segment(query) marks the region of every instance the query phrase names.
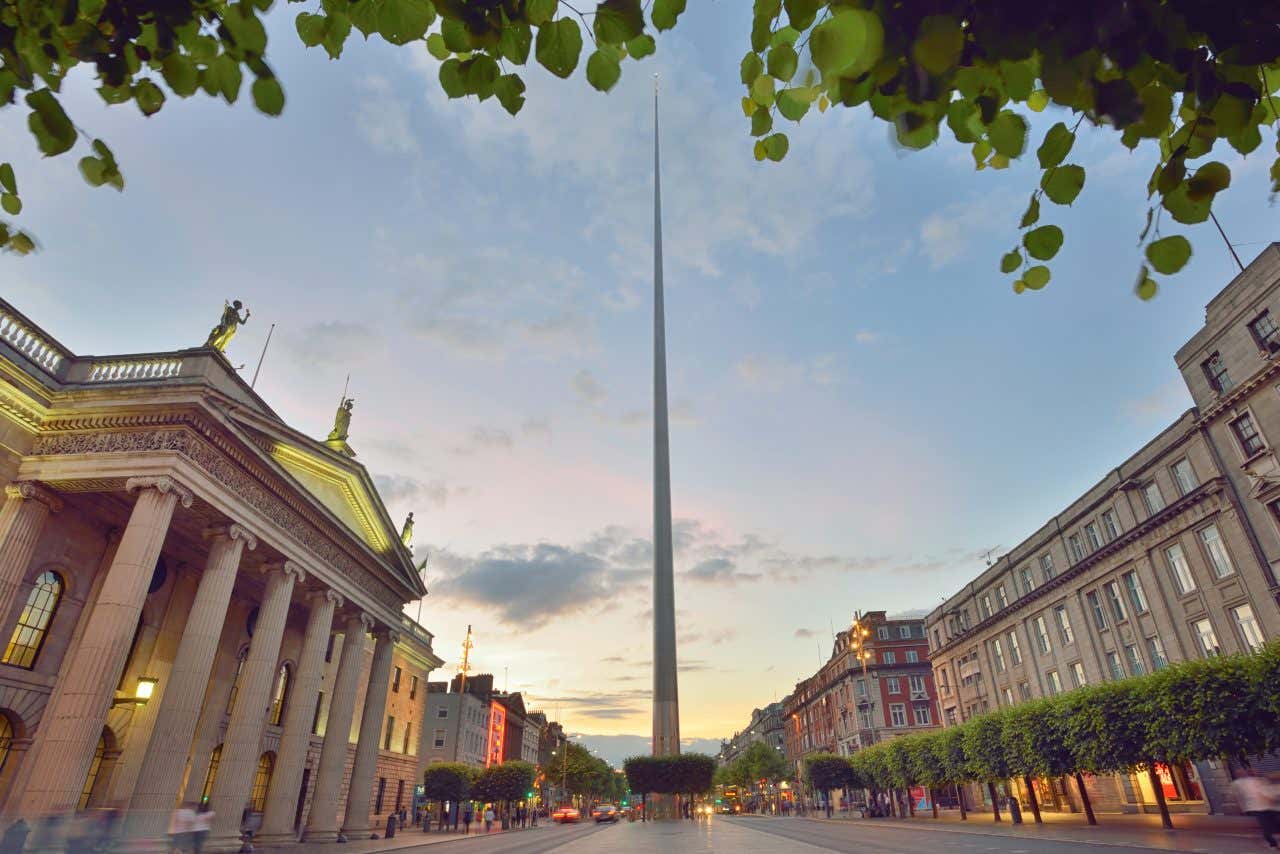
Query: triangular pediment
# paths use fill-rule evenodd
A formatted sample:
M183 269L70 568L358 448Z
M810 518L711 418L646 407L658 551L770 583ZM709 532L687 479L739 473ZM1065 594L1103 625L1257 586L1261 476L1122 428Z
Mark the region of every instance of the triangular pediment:
M357 474L312 450L275 440L268 449L268 453L314 497L346 524L349 529L379 553L389 552L395 543L393 536L381 522L380 502Z

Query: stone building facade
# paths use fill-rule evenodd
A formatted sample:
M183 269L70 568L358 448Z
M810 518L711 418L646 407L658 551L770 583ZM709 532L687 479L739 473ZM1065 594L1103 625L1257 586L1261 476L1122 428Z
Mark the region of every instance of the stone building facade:
M426 763L459 762L478 768L513 760L525 761L536 766L540 763L540 746L547 723L544 713L526 711L520 692L508 693L494 690L492 674L478 674L463 681L455 676L451 683L435 682L429 685L426 716L431 731L426 752Z
M0 803L8 820L43 818L106 805L126 809L125 831L137 841L162 837L176 803L207 801L215 812L210 850L238 850L243 827L275 841L323 841L368 833L371 824L393 662L415 669L421 681L440 661L431 650L431 634L401 613L403 604L426 593L366 470L345 445L317 441L286 425L248 385L219 351L210 347L118 357L78 357L9 305L0 300L0 481L8 485L0 517L0 617L7 644L0 660Z
M1280 468L1273 450L1280 437L1280 333L1269 319L1280 314L1280 245L1272 244L1207 305L1205 326L1176 355L1195 406L929 615L927 624L944 725L954 725L984 711L1102 681L1144 674L1179 660L1253 650L1280 635L1275 567L1280 564L1280 536L1276 503L1280 498ZM1209 762L1157 770L1171 808L1192 811L1233 810L1226 769ZM1133 812L1155 810L1155 796L1145 774L1086 779L1096 809ZM1078 794L1061 780L1035 780L1040 802L1051 809L1080 810Z
M770 704L763 708L754 709L747 726L728 740L722 741L720 751L716 758L720 764L727 765L733 762L754 743L761 742L779 751L784 751L783 718L784 700Z

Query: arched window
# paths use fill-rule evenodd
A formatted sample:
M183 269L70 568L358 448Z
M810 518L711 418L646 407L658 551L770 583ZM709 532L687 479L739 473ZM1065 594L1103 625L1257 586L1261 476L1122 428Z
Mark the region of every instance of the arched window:
M247 658L249 650L247 646L240 650L237 657L236 666L236 670L228 700L226 712L229 716L232 713L237 695L240 680L245 662Z
M0 772L5 768L10 751L14 733L12 723L5 714L0 713Z
M4 654L2 662L26 669L32 668L42 646L50 623L55 613L64 589L63 580L53 571L45 571L38 576L25 604Z
M211 754L210 760L201 794L201 803L208 803L211 796L213 786L215 782L221 756L223 745L219 744L214 749Z
M250 799L250 810L256 812L263 812L265 808L265 801L270 782L274 769L275 753L267 752L260 757L253 781Z
M82 791L78 804L78 810L84 810L89 806L91 798L102 764L106 748L106 733L104 732L97 744L95 751Z
M282 663L278 672L268 719L268 724L277 726L281 724L286 706L291 679L290 666L286 663Z

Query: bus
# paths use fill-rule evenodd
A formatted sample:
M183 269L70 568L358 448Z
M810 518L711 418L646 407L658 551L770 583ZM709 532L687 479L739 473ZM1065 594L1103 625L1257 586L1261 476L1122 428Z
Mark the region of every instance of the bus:
M737 787L723 787L721 793L716 799L716 812L724 814L736 814L742 812L742 805Z

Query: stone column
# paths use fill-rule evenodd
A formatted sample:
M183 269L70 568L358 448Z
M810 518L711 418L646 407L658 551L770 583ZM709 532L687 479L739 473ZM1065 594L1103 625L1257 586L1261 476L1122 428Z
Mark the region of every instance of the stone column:
M235 703L227 729L211 798L211 808L216 813L210 838L211 849L218 850L239 839L242 815L249 797L260 754L262 733L277 671L279 653L294 584L304 579L304 572L293 562L264 568L267 581L248 655L241 672Z
M334 611L343 601L339 594L331 590L309 593L310 611L295 679L288 702L274 774L270 783L261 832L254 837L266 842L294 840L294 824L301 780L309 746L312 723L324 669L324 655L332 629Z
M305 835L305 842L333 842L338 836L338 820L337 811L360 673L363 663L364 638L374 622L367 614L348 617L326 725L325 737L318 766Z
M76 806L117 686L124 668L139 615L177 503L189 508L194 496L170 477L129 478L125 491L139 493L126 528L88 619L71 666L67 667L61 693L46 706L28 760L33 766L21 796L19 811L30 822L38 817L69 812Z
M376 642L362 716L356 753L351 774L342 837L357 838L368 834L370 828L369 817L372 789L384 719L394 643L399 638L394 631L384 628L375 633Z
M38 484L28 481L18 481L5 486L6 501L0 511L0 619L7 628L7 621L31 560L38 539L49 513L60 511L62 502L53 494Z
M159 684L158 708L129 802L128 831L130 836L159 837L165 833L168 820L178 797L186 764L243 551L256 548L256 538L238 524L206 530L211 547L168 677L168 684Z

